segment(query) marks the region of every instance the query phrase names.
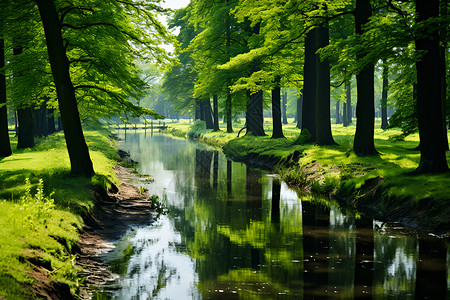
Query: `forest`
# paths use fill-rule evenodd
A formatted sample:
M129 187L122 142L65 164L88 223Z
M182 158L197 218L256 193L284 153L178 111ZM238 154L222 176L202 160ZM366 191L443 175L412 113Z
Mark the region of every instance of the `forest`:
M450 87L448 83L450 27L449 0L191 0L186 7L175 9L165 8L163 0L1 0L0 5L0 205L8 208L0 211L0 225L9 229L0 234L1 241L20 241L0 249L0 279L0 297L19 294L26 298L31 291L22 287L30 284L25 265L51 266L56 282L63 284L74 294L80 280L71 261L82 221L95 206L88 192L96 185L106 194L120 184L113 169L118 157L113 133L104 130L151 123L161 121L175 125L189 122L189 137L201 137L202 133L210 133L214 141L224 138L220 145L229 157L237 160L257 156L262 160L282 156L277 162L291 160L276 171L297 186L305 178L298 159L306 155L310 164L345 141L350 141L342 155L372 162L388 157L386 149L398 149L398 144L414 137L414 147L402 150L394 160L402 163L418 152L417 159L390 177L401 175L403 182L423 181L429 175L431 188L420 191L421 198L442 201L425 206L431 214L446 205L446 193L449 173ZM373 179L384 181L392 165L378 162L366 168L372 175L358 179L358 187ZM401 191L394 197L405 194L400 183L392 181L391 190ZM341 189L352 170L338 179ZM8 227L20 212L25 212L13 227ZM28 238L31 232L39 232L43 237ZM49 243L44 246L39 241L48 238ZM385 137L383 144L377 142L380 135Z

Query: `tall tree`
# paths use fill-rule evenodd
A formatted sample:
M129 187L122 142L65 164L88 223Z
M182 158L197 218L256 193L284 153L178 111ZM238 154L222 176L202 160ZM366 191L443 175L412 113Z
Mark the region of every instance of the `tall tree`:
M434 19L439 17L439 0L416 0L416 14L418 30L415 38L416 46L416 50L423 54L416 63L417 75L417 106L421 156L419 165L416 171L419 173L439 173L449 171L445 153L448 146L444 138L443 109L441 94L441 80L443 63L441 61L442 57L439 52L440 48L439 43L439 35L438 26L426 24Z
M304 75L303 94L302 125L302 135L307 130L311 135L311 141L316 141L316 90L317 86L316 65L317 55L315 54L317 50L317 45L316 41L317 35L317 29L313 28L306 34L305 41L305 52Z
M382 121L381 125L381 129L385 130L388 126L387 113L387 99L388 93L387 95L388 83L388 67L386 62L383 62L383 73L382 77L383 81L382 90L381 105L381 121Z
M374 141L374 67L373 63L369 63L356 75L357 83L357 98L356 115L357 121L353 149L356 155L375 155L378 153L375 148ZM357 35L361 36L364 32L364 25L369 21L372 11L370 0L356 0L355 17L355 28ZM358 59L363 59L366 54L359 55Z
M279 78L277 78L275 85L275 86L272 90L272 108L273 128L272 139L280 138L284 138L282 127L282 121L280 100L280 92L281 90L279 84Z
M12 154L10 143L8 128L8 121L6 101L7 100L6 87L6 78L4 69L5 65L5 59L4 36L4 28L3 23L2 12L0 12L0 157L6 157Z
M256 136L264 136L265 134L264 130L263 105L263 90L258 90L254 92L248 91L249 99L247 105L246 118L247 130L247 134L250 133ZM261 69L260 62L258 58L251 63L251 73L258 73ZM253 27L252 31L255 39L257 39L257 37L260 33L260 29L261 23L256 23Z
M317 83L316 92L316 136L315 143L318 145L331 145L336 144L332 136L330 114L330 68L328 59L321 60L317 57L316 62L316 85ZM316 37L316 48L319 49L329 44L329 32L328 23L326 22L317 28Z
M60 20L53 0L36 0L44 28L49 58L58 98L59 107L63 124L65 137L71 165L71 173L75 175L91 176L94 172L87 145L85 141L81 125L77 103L75 96L75 90L70 77L69 68L69 61L66 54L62 36Z

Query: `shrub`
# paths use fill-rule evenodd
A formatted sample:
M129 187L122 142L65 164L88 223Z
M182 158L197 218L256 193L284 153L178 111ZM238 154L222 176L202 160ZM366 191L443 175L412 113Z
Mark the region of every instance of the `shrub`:
M197 120L190 126L190 130L187 132L187 136L190 138L197 138L201 137L201 135L205 134L211 131L211 129L207 129L206 126L206 122L201 120Z

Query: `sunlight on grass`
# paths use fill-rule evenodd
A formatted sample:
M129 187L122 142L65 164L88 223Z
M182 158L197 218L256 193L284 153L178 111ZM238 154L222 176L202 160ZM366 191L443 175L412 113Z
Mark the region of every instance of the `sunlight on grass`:
M63 133L59 132L42 139L37 139L36 146L30 149L16 150L17 138L11 135L14 154L9 157L0 159L0 229L0 298L30 299L30 289L26 286L33 282L28 275L32 268L30 262L50 270L52 280L68 284L72 289L76 289L78 284L77 270L71 249L78 239L78 232L82 221L80 216L93 207L93 198L89 188L90 184L99 184L106 187L111 182L119 183L113 169L117 156L115 145L109 138L109 132L103 129L85 129L85 138L88 145L96 174L91 179L70 176L70 163Z

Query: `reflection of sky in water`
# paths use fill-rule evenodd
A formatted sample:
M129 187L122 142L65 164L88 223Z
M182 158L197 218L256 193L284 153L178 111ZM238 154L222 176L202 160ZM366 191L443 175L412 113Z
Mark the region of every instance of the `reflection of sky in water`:
M181 236L174 231L167 216L162 216L157 223L151 226L137 230L135 236L129 239L135 246L135 253L130 260L128 265L127 274L118 281L122 288L113 297L117 299L197 299L199 296L195 286L197 279L194 269L195 268L193 260L187 255L180 253L178 248L181 243Z

